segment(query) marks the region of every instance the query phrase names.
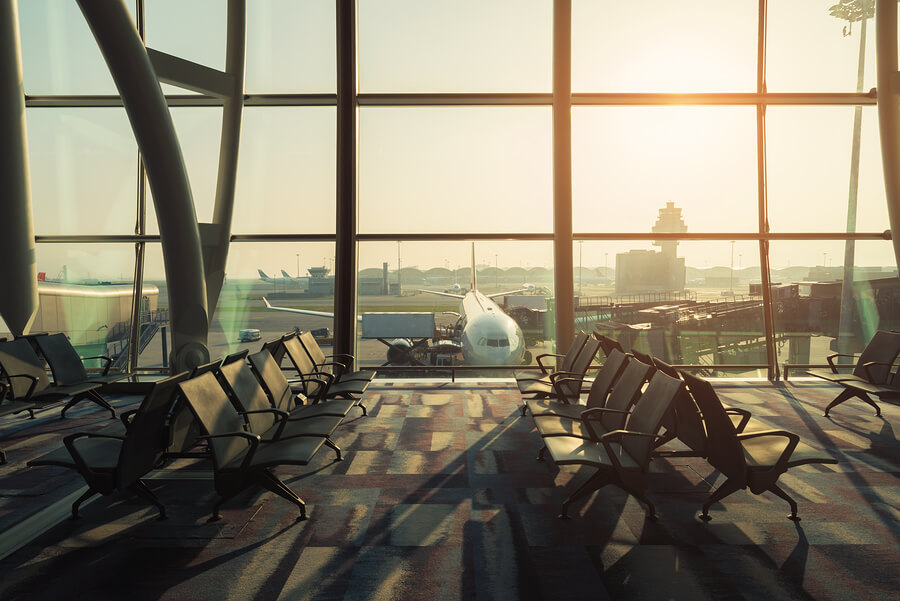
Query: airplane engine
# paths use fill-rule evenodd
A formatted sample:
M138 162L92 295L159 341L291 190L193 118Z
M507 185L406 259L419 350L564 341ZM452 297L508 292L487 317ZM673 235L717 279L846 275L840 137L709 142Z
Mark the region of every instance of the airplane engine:
M399 338L391 341L390 345L388 346L386 358L388 363L392 365L408 365L413 363L412 351L414 346L411 340L407 338Z

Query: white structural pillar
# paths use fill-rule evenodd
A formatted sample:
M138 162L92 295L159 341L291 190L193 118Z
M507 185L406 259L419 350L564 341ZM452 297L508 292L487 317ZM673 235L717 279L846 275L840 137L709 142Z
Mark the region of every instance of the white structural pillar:
M30 189L24 94L16 0L0 0L0 133L0 180L3 188L0 194L0 314L13 334L17 336L27 333L37 313L38 300L36 276L35 252Z
M900 111L900 75L898 69L897 0L876 0L875 24L876 28L877 99L877 105L886 197L896 263L900 267L900 205Z
M170 307L169 312L172 331L172 347L170 367L174 374L209 361L207 342L209 321L204 266L198 225L189 182L175 128L155 71L126 6L122 0L77 0L103 55L120 94L140 151L154 199L162 245Z

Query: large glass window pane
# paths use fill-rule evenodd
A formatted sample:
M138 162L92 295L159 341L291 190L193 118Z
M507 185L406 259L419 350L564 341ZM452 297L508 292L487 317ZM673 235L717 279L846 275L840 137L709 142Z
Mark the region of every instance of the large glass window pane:
M357 357L362 365L466 365L531 364L538 353L553 352L554 331L552 247L551 242L475 242L477 290L485 295L500 294L492 299L498 306L475 311L476 304L462 298L472 289L472 244L465 242L408 242L365 242L360 244L358 281L360 322ZM485 315L500 313L494 324L485 323Z
M262 107L244 109L233 228L233 233L333 233L335 229L335 200L336 188L335 110L330 107Z
M648 0L615 3L592 0L574 0L572 4L572 88L577 92L746 92L756 89L758 3L754 0L732 0L728 2L713 0L694 0L675 2Z
M774 231L847 232L848 209L854 170L858 176L856 195L856 231L879 232L889 228L884 188L877 119L874 107L863 107L859 135L860 152L858 164L855 168L852 161L855 107L773 107L767 109L766 124L768 204L769 223Z
M192 192L194 206L198 220L207 223L212 221L217 181L221 129L222 109L215 107L180 107L170 109L175 127ZM147 232L153 234L158 233L157 218L152 199L152 191L148 185Z
M359 232L550 232L552 227L551 111L546 108L367 108L360 111L359 210Z
M575 232L646 232L656 224L660 210L672 203L681 211L685 226L689 232L758 231L758 201L755 109L751 107L637 107L591 108L573 108L573 218Z
M257 0L247 3L247 32L245 89L251 93L334 93L336 89L336 44L335 3L318 0Z
M359 74L360 91L365 93L442 92L549 92L551 87L552 43L552 2L548 0L443 0L424 2L417 0L360 0L358 4Z
M168 371L169 359L172 349L172 336L169 318L169 299L167 290L165 269L161 245L157 243L147 243L145 248L142 296L146 306L142 306L140 329L140 337L138 367L144 369Z
M840 241L781 242L772 242L773 281L777 283L773 293L778 362L794 364L824 364L827 356L833 353L860 353L877 329L897 329L900 325L900 291L891 243L886 241L858 241L852 244L853 259L845 267L848 245ZM848 273L854 284L845 298L843 284Z
M812 0L769 0L767 6L767 55L766 76L768 90L772 92L852 92L857 90L861 49L864 55L862 91L868 91L876 85L874 21L871 17L875 0L864 0L848 3L849 7L834 9L843 3ZM869 17L863 20L858 20L863 13L858 9L864 6Z
M126 368L126 353L132 315L134 260L134 246L130 244L39 244L36 248L38 279L39 307L31 332L65 333L82 357L110 356L114 361L114 368Z
M40 234L133 234L136 216L137 148L125 111L120 108L31 108L26 111L28 134L31 185L35 233Z
M145 31L146 45L150 48L221 71L225 69L226 37L226 2L222 0L193 0L186 2L179 0L145 0Z
M595 330L619 340L627 350L633 348L675 364L701 365L746 364L766 365L766 356L761 293L758 284L760 278L758 242L744 241L683 241L667 240L656 246L646 241L620 242L583 242L575 245L576 329ZM761 375L748 370L747 375Z
M92 34L76 2L68 0L30 0L18 3L22 54L24 87L28 95L52 95L117 94L116 89L105 62ZM126 2L128 8L134 16L134 2Z

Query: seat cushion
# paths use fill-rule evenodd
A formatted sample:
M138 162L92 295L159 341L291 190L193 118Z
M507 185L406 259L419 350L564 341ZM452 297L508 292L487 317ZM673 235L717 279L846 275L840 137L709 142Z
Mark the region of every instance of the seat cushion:
M579 419L581 414L587 407L582 404L576 404L564 403L551 399L544 398L540 399L528 399L524 402L533 416L546 415L556 415L568 417L574 419Z
M574 419L553 415L542 415L534 417L534 421L541 435L545 437L552 436L572 436L585 439L591 439L590 434L580 419ZM593 426L598 436L601 436L607 432L599 421L594 421Z
M115 471L123 440L108 438L90 438L86 437L75 440L75 447L90 468L96 471ZM64 445L52 451L28 462L28 466L41 466L50 465L66 467L72 469L77 469L74 460Z

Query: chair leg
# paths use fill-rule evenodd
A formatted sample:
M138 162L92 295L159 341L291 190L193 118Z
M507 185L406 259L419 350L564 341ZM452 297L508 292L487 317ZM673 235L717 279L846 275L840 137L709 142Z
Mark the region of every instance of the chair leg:
M825 417L829 417L830 410L836 406L852 398L857 397L871 406L876 410L876 416L880 418L881 414L880 408L865 392L846 387L825 409Z
M72 505L71 512L72 510L72 519L77 519L80 517L79 512L79 507L83 502L99 493L94 490L89 488L86 492L79 497Z
M0 450L0 464L6 464L7 462L7 456L5 452L1 449Z
M647 506L647 518L653 520L657 518L654 505L648 498L643 490L642 490L627 486L620 481L619 485L624 490L642 502Z
M547 450L547 449L546 445L543 445L540 449L538 455L536 459L538 461L544 461L545 459L545 454Z
M330 437L326 437L324 444L330 448L332 448L336 453L336 461L343 461L342 453L341 449L332 441Z
M523 404L522 408L521 409L521 416L524 417L526 416L527 405Z
M116 418L116 413L114 409L105 398L100 395L96 390L92 390L88 392L90 400L91 400L100 406L110 411L112 420Z
M599 471L582 483L563 503L559 517L561 519L568 519L568 509L571 504L578 499L588 495L610 483L607 472Z
M362 410L362 416L366 416L368 415L366 406L361 403L362 402L356 402L357 406Z
M744 486L736 480L732 479L729 479L712 493L702 507L702 512L700 518L705 521L712 520L708 513L709 507L713 504L733 493L744 488Z
M295 504L300 508L300 515L297 520L304 520L307 518L305 504L301 498L288 487L277 477L267 469L253 471L253 477L261 486Z
M167 518L165 506L160 501L156 495L146 484L143 480L138 480L128 488L137 495L156 506L159 512L159 519L164 520Z
M777 483L773 483L768 489L772 493L788 502L792 513L786 517L793 521L800 521L801 519L797 514L797 504L793 498L789 496L786 492L777 485Z

